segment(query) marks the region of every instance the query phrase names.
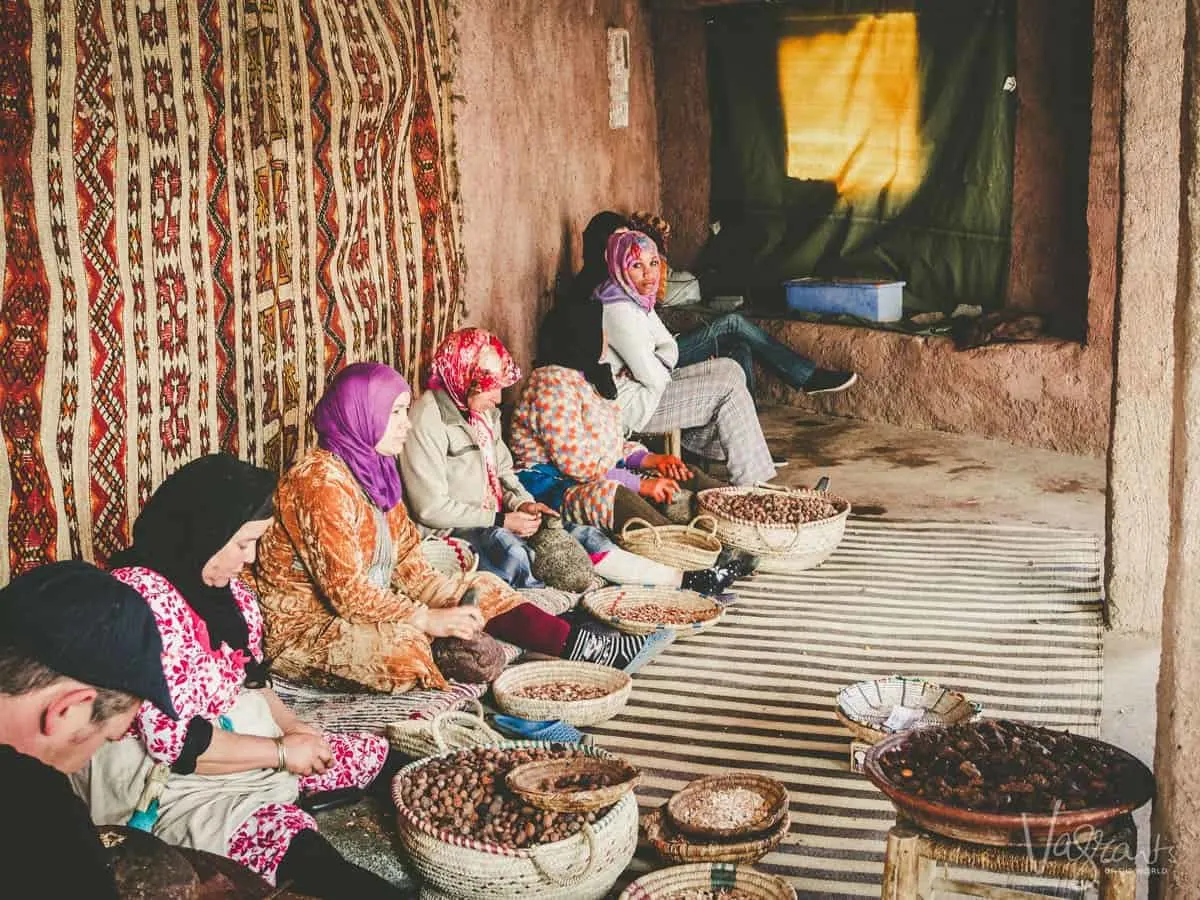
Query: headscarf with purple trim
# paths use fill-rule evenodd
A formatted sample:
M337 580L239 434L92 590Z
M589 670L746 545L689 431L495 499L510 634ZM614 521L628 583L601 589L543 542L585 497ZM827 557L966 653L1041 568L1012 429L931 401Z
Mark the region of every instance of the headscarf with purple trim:
M594 292L593 298L606 305L619 302L632 301L648 312L654 309L659 285L657 280L647 295L638 294L628 275L629 267L645 252L657 258L659 254L656 244L649 236L637 231L624 230L613 233L608 241L606 252L609 276Z
M393 405L399 396L411 392L410 384L396 371L383 363L366 362L349 365L333 378L313 412L313 423L318 435L318 446L335 454L345 462L370 498L381 510L388 511L399 502L402 494L402 482L394 459L380 454L374 449L385 432Z

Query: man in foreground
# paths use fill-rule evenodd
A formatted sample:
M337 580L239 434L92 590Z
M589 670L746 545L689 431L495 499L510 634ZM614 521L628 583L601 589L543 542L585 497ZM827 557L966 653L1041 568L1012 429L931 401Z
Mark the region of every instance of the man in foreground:
M22 896L117 898L114 879L85 805L74 793L66 776L84 767L105 741L116 741L126 733L143 698L175 717L161 663L162 643L151 609L137 592L97 568L79 561L47 564L18 577L0 591L0 785L4 785L6 815L0 818L0 867L8 883L27 893Z

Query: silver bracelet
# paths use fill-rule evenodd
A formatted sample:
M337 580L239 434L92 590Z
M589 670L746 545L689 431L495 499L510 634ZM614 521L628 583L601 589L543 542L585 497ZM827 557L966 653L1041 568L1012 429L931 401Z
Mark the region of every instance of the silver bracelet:
M282 737L278 737L274 739L277 749L277 765L276 770L281 772L287 770L287 758L285 745Z

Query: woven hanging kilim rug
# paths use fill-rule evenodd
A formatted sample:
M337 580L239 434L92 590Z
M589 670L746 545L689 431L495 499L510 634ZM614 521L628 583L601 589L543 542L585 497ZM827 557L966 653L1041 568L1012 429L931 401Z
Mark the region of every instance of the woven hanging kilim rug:
M734 770L754 771L781 779L790 789L791 832L783 844L757 867L784 876L802 897L878 897L886 833L894 819L892 805L866 779L848 771L849 734L834 717L834 697L841 688L856 681L894 674L921 676L961 691L983 704L985 715L1005 716L1094 736L1098 733L1101 704L1101 543L1091 534L1056 529L965 524L897 523L852 520L836 553L819 568L794 575L760 575L741 586L724 622L712 631L677 642L637 676L631 700L621 716L592 730L599 745L627 757L645 773L637 794L646 812L694 778ZM1022 879L1019 885L1072 896L1073 886ZM638 858L625 881L661 865Z
M129 541L129 525L153 489L187 460L221 449L280 472L313 444L308 416L331 376L349 362L375 359L394 365L416 383L438 341L457 324L462 308L459 198L451 132L450 27L445 0L12 0L0 6L0 481L0 581L51 559L80 558L102 562Z

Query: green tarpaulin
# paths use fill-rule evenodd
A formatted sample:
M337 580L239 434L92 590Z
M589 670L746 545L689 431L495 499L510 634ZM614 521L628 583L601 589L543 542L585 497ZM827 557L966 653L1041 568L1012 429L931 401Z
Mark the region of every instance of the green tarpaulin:
M1016 100L1009 77L1015 75L1014 0L918 0L906 3L840 1L727 9L711 15L709 30L710 93L713 121L712 214L723 225L701 261L713 288L765 296L793 277L866 277L906 281L905 307L912 310L950 310L962 303L997 309L1005 303L1009 265ZM880 98L879 114L871 126L884 133L850 140L836 176L789 177L788 132L792 131L793 169L804 170L806 147L814 158L841 152L824 140L815 123L828 121L847 130L862 126L862 102L873 90ZM904 126L887 107L900 104L904 95L913 98L912 131L918 146L916 180L901 185L912 162L897 161L894 174L871 188L871 177L859 177L850 194L845 190L877 136L898 161L913 140L895 136ZM780 82L780 45L791 37L798 48L817 47L849 58L820 57L819 77L792 90L787 117ZM904 30L873 27L872 17L910 13L912 72L904 77ZM871 58L889 55L900 61L882 73Z

